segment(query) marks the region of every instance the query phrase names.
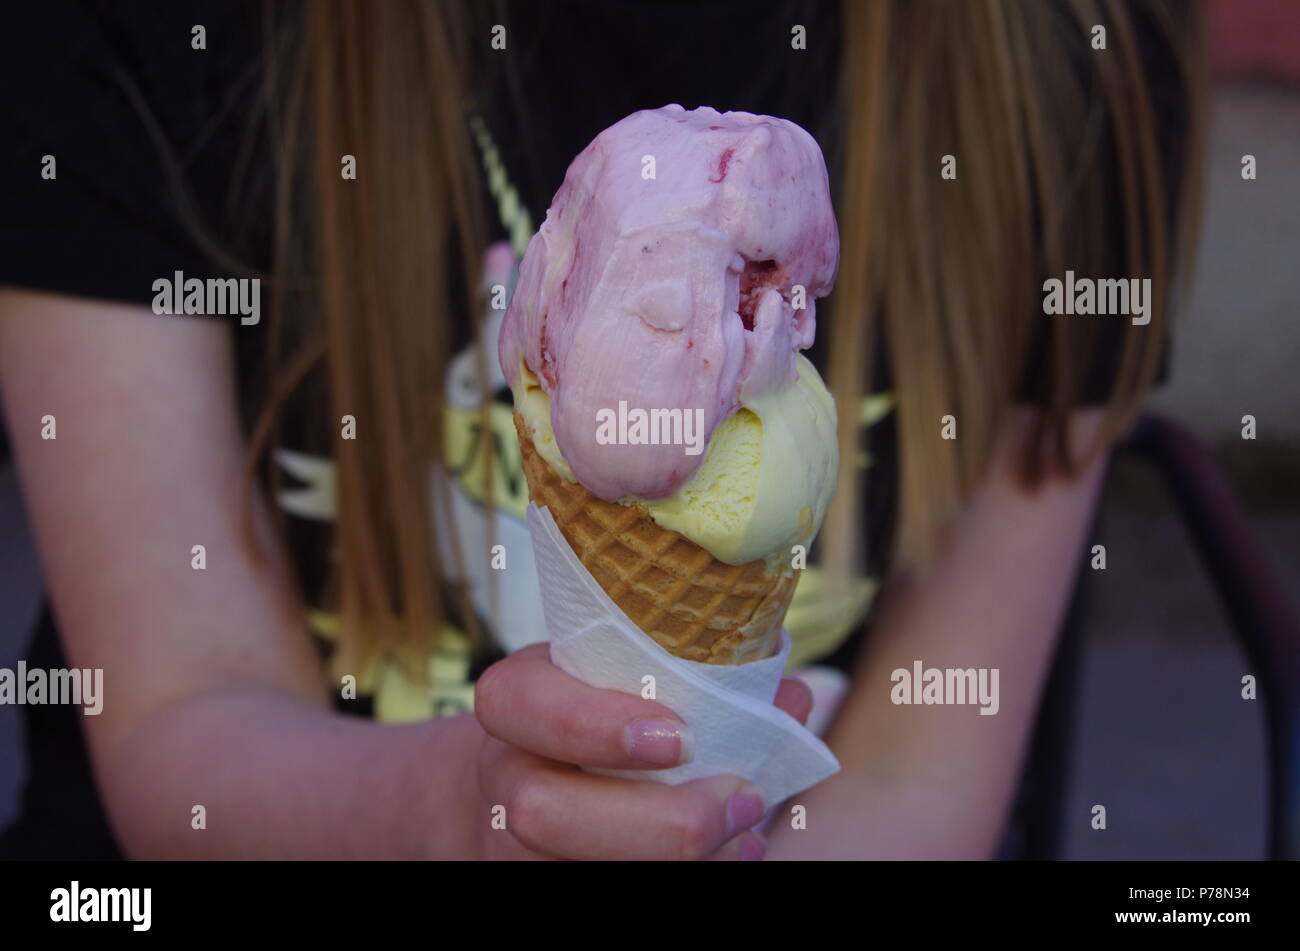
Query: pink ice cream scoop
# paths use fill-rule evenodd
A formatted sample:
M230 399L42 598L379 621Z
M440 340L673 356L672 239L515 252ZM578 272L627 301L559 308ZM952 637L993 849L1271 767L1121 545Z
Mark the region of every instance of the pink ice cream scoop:
M558 449L578 480L596 496L612 501L631 494L653 500L672 494L698 467L704 456L687 454L681 445L609 444L597 440L597 414L625 407L702 413L705 439L749 397L796 382L795 353L812 345L815 329L815 298L831 291L840 247L823 156L813 137L793 122L767 116L671 106L634 113L605 130L573 161L538 233L530 240L499 340L499 359L509 382L518 381L521 359L551 398L551 419Z

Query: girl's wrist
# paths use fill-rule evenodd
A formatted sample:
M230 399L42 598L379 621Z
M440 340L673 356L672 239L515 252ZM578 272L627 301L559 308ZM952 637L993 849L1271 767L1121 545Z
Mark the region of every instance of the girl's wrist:
M405 783L413 808L394 811L403 827L394 830L396 849L405 856L414 847L417 859L472 860L483 857L481 826L490 819L479 799L477 773L478 749L484 735L473 714L441 718L419 725L420 737L408 767ZM415 817L419 832L404 826L409 817Z

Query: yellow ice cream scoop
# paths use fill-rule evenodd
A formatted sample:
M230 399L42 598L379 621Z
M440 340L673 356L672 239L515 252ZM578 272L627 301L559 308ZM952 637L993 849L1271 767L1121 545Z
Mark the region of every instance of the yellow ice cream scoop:
M838 460L835 405L816 369L803 355L796 355L797 379L747 401L715 429L698 470L669 497L652 500L629 496L619 501L643 505L660 527L681 534L723 562L739 566L760 559L789 567L797 545L807 549L820 527L834 489ZM515 386L515 407L530 430L536 451L556 473L573 482L573 473L559 452L551 426L549 397L525 369Z

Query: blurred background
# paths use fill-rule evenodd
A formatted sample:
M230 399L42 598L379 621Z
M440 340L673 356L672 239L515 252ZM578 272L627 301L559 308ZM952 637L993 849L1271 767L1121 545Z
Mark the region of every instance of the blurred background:
M1258 859L1266 849L1265 745L1262 704L1242 701L1240 679L1252 671L1199 564L1172 501L1149 470L1122 455L1111 468L1094 539L1107 548L1107 571L1090 573L1083 628L1078 703L1074 711L1061 832L1062 857L1082 859ZM1300 371L1300 196L1300 0L1225 0L1210 3L1213 75L1202 244L1188 299L1175 326L1170 382L1151 399L1151 406L1188 427L1210 446L1244 505L1257 538L1294 610L1300 610ZM0 470L0 667L12 668L25 653L42 595L40 579L11 466ZM0 705L0 831L14 818L24 777L20 709ZM1106 805L1109 829L1098 834L1088 824L1093 804ZM1257 419L1257 439L1241 439L1241 418L1249 413ZM1242 156L1256 156L1257 180L1242 180Z

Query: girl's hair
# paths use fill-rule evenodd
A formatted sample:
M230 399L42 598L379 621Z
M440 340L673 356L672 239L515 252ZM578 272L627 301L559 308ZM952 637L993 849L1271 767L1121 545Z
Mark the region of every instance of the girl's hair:
M1203 72L1201 7L1178 0L975 0L941 6L898 0L844 3L843 103L845 128L840 218L842 253L831 332L829 379L839 410L840 484L823 532L823 557L832 568L845 572L861 559L859 407L881 317L897 410L900 494L894 554L900 567L923 574L958 508L986 471L998 429L1014 399L1027 398L1042 408L1020 474L1033 487L1052 469L1074 474L1128 427L1157 371L1165 343L1175 258L1190 253L1198 213ZM1043 310L1045 278L1065 279L1066 269L1092 279L1151 278L1150 324L1139 326L1122 317L1046 317ZM1102 431L1079 463L1067 435L1068 416L1105 363L1092 364L1103 341L1118 353ZM941 439L942 418L953 416L958 438ZM956 178L939 175L948 156L955 160ZM1024 365L1034 351L1043 356L1036 366Z
M860 562L860 413L881 314L896 401L901 465L896 557L918 570L934 557L950 519L985 470L999 424L1022 385L1042 404L1041 425L1024 463L1031 484L1056 460L1068 470L1067 413L1078 404L1098 334L1094 318L1047 318L1041 314L1044 276L1150 277L1154 293L1151 322L1121 329L1123 358L1111 389L1106 438L1125 427L1155 372L1164 342L1174 256L1189 246L1175 231L1194 217L1174 213L1196 189L1200 110L1199 11L1177 0L980 0L936 6L906 0L843 3L841 262L832 320L829 377L840 415L840 487L824 530L823 559L845 574ZM280 187L275 212L277 286L287 298L306 288L308 304L279 312L275 388L254 430L250 460L265 456L287 395L323 359L336 420L350 413L364 435L355 441L337 440L337 589L346 647L359 663L381 648L403 655L429 648L450 611L431 529L430 470L440 456L443 384L452 320L479 316L474 269L483 244L466 107L474 51L486 47L491 25L471 20L473 4L331 0L306 5L297 42L269 49L269 91ZM1174 162L1157 120L1170 116L1181 151ZM959 439L939 438L940 418L950 414L959 421ZM1037 334L1044 336L1041 365L1022 366ZM1173 90L1157 100L1151 78L1167 72ZM339 175L343 155L356 156L356 180ZM940 177L943 156L956 159L956 179ZM295 325L286 315L314 309L320 318ZM1094 49L1094 27L1104 27L1105 49ZM474 612L461 600L459 618L473 626Z
M472 74L469 10L456 3L323 0L294 8L294 19L268 25L267 96L277 183L274 217L274 276L278 297L270 353L272 388L250 441L250 477L263 461L274 484L276 474L265 455L277 438L281 413L294 389L323 361L334 424L347 415L356 421L357 439L343 441L334 430L337 504L335 598L341 615L340 669L365 669L380 650L413 662L436 643L451 607L474 636L476 619L462 588L449 597L433 532L435 514L445 524L450 521L445 497L434 498L433 464L441 457L445 368L452 353L454 320L467 321L478 341L477 256L484 246L476 165L466 125L466 78ZM344 156L355 159L355 179L342 177Z

